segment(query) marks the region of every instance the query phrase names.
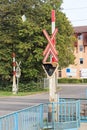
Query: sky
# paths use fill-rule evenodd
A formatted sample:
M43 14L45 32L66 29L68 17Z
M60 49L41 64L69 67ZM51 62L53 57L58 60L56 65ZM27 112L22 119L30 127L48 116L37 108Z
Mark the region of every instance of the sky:
M63 3L61 7L63 13L64 12L68 18L71 22L71 23L74 27L77 26L87 26L87 0L63 0Z

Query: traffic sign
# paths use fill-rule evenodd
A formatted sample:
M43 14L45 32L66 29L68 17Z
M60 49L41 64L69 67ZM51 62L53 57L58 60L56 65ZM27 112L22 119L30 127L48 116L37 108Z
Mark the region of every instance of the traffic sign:
M56 63L57 62L58 62L57 54L56 56L51 49L51 47L46 54L43 60L43 63L46 62L46 61L50 54L51 55L55 58Z
M43 32L48 41L47 47L45 49L43 53L43 55L47 55L46 54L50 47L57 56L57 52L55 48L52 43L53 40L58 31L57 27L54 31L54 34L53 32L51 39L49 36L47 32L45 31L47 30L43 30Z
M58 60L57 55L58 54L56 50L54 45L53 44L54 39L56 34L58 31L58 29L55 29L53 34L52 35L50 39L50 37L46 31L47 30L43 30L43 32L45 36L48 41L48 44L43 53L44 57L45 56L43 60L43 63L46 62L46 61L50 54L51 55L52 55L57 63Z
M53 75L56 70L58 66L59 65L55 62L56 63L45 62L47 63L43 63L43 67L45 71L49 77Z

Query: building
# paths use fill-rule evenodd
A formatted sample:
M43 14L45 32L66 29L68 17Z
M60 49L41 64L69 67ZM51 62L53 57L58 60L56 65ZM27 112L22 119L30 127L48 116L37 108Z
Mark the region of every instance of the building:
M62 69L64 70L59 71L59 77L65 78L70 77L79 79L82 78L87 78L87 26L79 26L81 27L77 26L79 27L74 27L75 35L77 40L74 45L75 45L74 54L76 58L74 64L69 66L69 67Z

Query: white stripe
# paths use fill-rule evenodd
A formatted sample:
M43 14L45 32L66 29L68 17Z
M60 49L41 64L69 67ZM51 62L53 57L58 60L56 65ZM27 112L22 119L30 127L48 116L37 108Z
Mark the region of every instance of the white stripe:
M52 35L55 29L55 22L52 22Z
M13 58L13 62L15 62L15 58Z
M13 71L15 71L15 67L13 67Z

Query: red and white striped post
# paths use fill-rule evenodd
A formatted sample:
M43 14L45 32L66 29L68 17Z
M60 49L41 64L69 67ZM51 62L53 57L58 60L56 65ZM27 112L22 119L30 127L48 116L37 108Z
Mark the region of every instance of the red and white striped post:
M16 79L16 63L15 56L16 56L14 52L12 53L13 63L13 83L12 90L13 94L16 94L17 92Z
M57 83L57 78L56 71L53 76L49 79L49 100L50 102L54 102L57 101L57 95L56 91ZM52 10L51 15L52 29L52 35L54 33L55 29L55 10ZM51 55L50 60L50 62L57 62L54 56ZM55 36L52 41L53 46L55 47Z
M55 19L56 21L55 14L55 10L52 10L51 15L52 29L52 35L54 33L55 29ZM55 95L54 96L56 102L57 100L56 90L57 84L57 80L58 72L56 71L54 75L54 91ZM55 48L56 41L55 36L52 41L52 43L54 46ZM52 56L52 62L57 62L57 59L56 61L55 57Z
M55 10L52 10L51 15L52 28L52 35L55 29Z
M52 86L52 90L54 102L60 101L59 100L59 96L57 94L57 81L58 71L56 71L53 76L52 79L52 84L53 82ZM55 19L56 21L55 16L55 10L52 10L51 15L52 29L52 35L54 33L55 29ZM57 114L58 110L56 109L58 109L56 105L55 106L54 110L55 108L55 120L58 120L58 112ZM54 46L55 48L56 41L55 36L52 41L52 43ZM57 61L53 55L52 58L52 62L57 62Z
M14 52L13 52L12 56L13 60L13 75L17 76L16 75L16 68L15 70L16 65L15 56L16 56Z
M52 35L54 33L55 29L55 10L52 10L51 14L51 18L52 30ZM52 43L54 46L54 48L56 43L55 39L56 38L53 38ZM57 62L55 58L53 56L51 60L53 61L51 62Z
M57 93L56 89L57 85L57 78L56 71L50 79L49 77L49 102L57 102L58 101L57 97ZM52 35L54 33L55 29L55 10L52 10L51 15L52 31ZM52 119L52 114L51 116L52 112L52 106L49 106L49 109L48 118L50 122ZM57 62L57 61L54 56L51 55L50 58L50 62ZM57 114L57 110L56 105L54 109L55 109L55 120L57 120L58 119ZM56 44L55 40L55 36L52 41L53 46L55 47L55 42Z

